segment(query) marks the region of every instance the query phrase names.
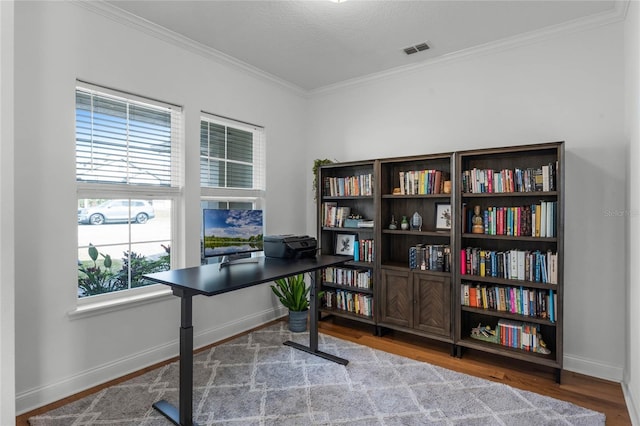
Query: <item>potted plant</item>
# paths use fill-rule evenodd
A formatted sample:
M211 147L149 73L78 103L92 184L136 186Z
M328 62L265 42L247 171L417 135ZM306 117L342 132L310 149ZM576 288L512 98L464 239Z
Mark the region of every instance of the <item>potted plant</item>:
M295 332L305 331L307 327L307 320L309 305L309 299L310 287L306 286L303 273L284 278L276 279L274 285L271 285L271 289L285 307L289 309L289 330ZM321 297L320 293L317 297Z

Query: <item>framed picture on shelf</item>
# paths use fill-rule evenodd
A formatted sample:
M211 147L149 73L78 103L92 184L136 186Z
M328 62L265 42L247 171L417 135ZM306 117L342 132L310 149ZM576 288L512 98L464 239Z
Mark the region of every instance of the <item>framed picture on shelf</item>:
M436 211L435 214L435 228L438 230L450 230L452 222L452 212L450 203L436 203L435 206Z
M335 255L345 255L354 256L355 234L336 234L335 251Z

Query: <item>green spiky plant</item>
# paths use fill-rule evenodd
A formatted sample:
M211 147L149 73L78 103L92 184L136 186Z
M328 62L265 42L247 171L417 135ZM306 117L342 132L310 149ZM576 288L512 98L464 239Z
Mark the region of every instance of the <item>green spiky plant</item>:
M274 280L275 284L271 286L272 292L276 295L283 305L291 311L305 311L309 309L309 299L310 287L307 287L304 278L304 274L300 274ZM320 298L323 292L319 292L317 297Z

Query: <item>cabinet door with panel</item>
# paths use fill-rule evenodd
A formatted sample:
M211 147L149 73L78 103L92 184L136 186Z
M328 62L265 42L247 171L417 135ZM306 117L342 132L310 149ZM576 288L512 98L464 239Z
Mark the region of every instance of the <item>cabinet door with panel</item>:
M441 275L419 272L413 272L414 312L414 316L413 327L424 332L445 336L449 336L451 332L451 280L450 276Z
M382 268L381 273L381 298L380 323L388 325L395 325L408 328L412 327L412 312L413 298L412 283L410 279L410 273L406 270L399 270Z

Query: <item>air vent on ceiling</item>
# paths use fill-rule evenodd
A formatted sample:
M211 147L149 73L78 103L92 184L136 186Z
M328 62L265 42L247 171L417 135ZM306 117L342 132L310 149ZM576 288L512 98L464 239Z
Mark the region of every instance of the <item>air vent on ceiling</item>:
M414 46L411 46L403 49L406 54L409 55L423 51L429 49L429 47L426 43L422 43Z

